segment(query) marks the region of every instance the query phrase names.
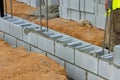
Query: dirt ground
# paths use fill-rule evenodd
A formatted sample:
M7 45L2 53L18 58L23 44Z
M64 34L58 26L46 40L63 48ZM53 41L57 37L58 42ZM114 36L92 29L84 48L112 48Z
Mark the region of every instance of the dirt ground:
M87 26L80 26L78 22L73 21L61 18L53 18L55 19L50 19L49 22L49 28L50 28L59 32L70 35L78 39L86 41L99 46L102 46L103 39L103 35L104 31L103 30L92 27L91 28ZM34 8L22 3L16 2L16 0L12 0L13 2L13 15L20 17L24 19L26 19L37 24L40 24L39 20L35 18L37 17L35 16L29 16L34 12L38 9L36 9ZM43 27L44 26L46 25L46 21L44 19L42 22ZM10 7L8 3L8 11L10 14L10 9L9 9ZM7 0L8 2L9 4L9 0Z
M67 80L66 76L66 72L65 72L63 67L62 67L57 63L54 61L50 59L44 55L32 52L27 52L24 48L20 47L16 48L13 48L8 44L2 40L0 38L0 80Z

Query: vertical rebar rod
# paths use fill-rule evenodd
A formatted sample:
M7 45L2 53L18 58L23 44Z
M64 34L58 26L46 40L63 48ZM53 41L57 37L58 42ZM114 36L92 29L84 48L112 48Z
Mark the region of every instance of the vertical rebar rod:
M102 51L104 55L105 44L107 35L107 26L108 18L109 14L108 16L108 9L106 12L107 16L106 14L106 20L104 33L103 44Z
M106 0L105 4L106 14L106 18L105 27L103 40L102 51L103 55L105 53L104 48L105 50L105 46L107 34L107 27L110 27L108 26L108 22L109 18L108 20L109 14L109 12L108 12L110 8L109 7L110 3L109 5L108 0Z
M13 18L13 14L12 7L12 0L10 0L10 8L11 14L11 18Z
M110 5L110 11L111 9L110 16L110 22L109 35L109 49L108 53L112 52L111 51L111 40L112 34L111 36L112 30L112 26L113 28L112 22L112 18L113 12L112 5L113 1L111 1L113 0L109 1Z
M40 26L42 32L42 1L40 0Z
M46 0L46 20L47 18L46 22L47 32L48 30L48 0Z
M7 1L5 0L4 5L5 3L5 12L6 14L5 13L7 19Z

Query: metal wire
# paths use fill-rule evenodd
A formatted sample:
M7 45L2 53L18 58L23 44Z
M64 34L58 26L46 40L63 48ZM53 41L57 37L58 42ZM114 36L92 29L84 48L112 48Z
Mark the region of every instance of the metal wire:
M10 0L10 7L11 19L13 17L12 6L12 0Z
M48 30L48 0L46 0L46 20L47 18L46 22L47 32Z
M5 13L7 19L7 1L5 0L4 5L5 3L5 12L6 14Z
M42 32L42 1L40 0L40 26Z

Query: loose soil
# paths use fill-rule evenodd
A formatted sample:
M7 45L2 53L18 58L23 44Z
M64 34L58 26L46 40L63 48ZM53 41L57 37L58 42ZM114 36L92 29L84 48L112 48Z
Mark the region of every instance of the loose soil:
M74 21L61 18L55 18L53 19L49 19L49 24L48 24L50 29L52 29L62 33L70 35L78 39L83 40L90 43L100 46L102 46L103 39L103 35L104 31L100 29L94 27L90 27L86 25L87 26L80 26L79 23ZM37 9L38 11L38 9L31 7L23 3L16 2L16 0L12 0L13 2L13 15L16 16L20 17L21 18L26 19L37 24L40 24L39 19L38 21L37 16L31 16L31 14L35 12ZM42 25L45 26L46 26L46 21L44 18L42 21ZM8 3L8 13L10 13L10 11L9 7L10 7ZM7 0L9 4L9 2L11 0Z
M28 52L23 48L21 47L13 48L7 43L0 39L0 80L67 80L66 76L66 72L65 72L63 67L62 67L57 63L54 61L50 59L44 55L37 53L32 52Z

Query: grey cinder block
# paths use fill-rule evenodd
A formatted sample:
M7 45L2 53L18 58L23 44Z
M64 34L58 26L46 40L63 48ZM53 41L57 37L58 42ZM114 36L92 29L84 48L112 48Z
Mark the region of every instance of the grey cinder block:
M113 60L114 64L120 67L120 45L116 45L114 48L114 56Z
M0 30L5 31L3 32L9 33L9 24L10 24L7 20L7 19L0 18L0 22L1 22L0 26Z
M58 5L58 0L48 0L48 6L54 5ZM45 2L45 6L46 4L46 0L44 0Z
M76 66L69 63L66 63L66 70L69 77L75 80L86 80L86 71L78 67L76 67Z
M77 50L75 50L75 64L90 71L97 74L98 66L98 62L97 58L95 58L91 56L81 52Z
M18 25L19 24L10 23L10 35L11 35L17 38L22 40L23 31L23 27Z
M88 74L87 79L90 80L106 80L99 77L94 74L88 72Z
M98 13L97 15L100 16L105 16L106 10L105 12L105 8L103 4L99 4L97 5L98 7L97 11L98 10L97 14Z
M16 46L16 38L13 37L7 34L4 34L4 40L13 46L17 47Z
M100 60L99 61L99 75L107 79L109 79L111 75L113 72L112 66L107 62Z
M80 17L81 15L80 11L69 9L68 11L69 15L69 19L71 19L79 22L80 21Z
M46 55L46 52L38 48L31 46L31 52L35 52Z
M96 17L95 21L96 19L96 27L101 29L105 29L106 19L106 17L104 16L96 16L95 19Z
M62 17L66 19L68 19L68 8L64 7L62 7Z
M24 47L27 51L30 51L30 45L22 41L18 40L17 41L17 47L20 46Z
M39 48L46 51L47 52L54 54L54 41L51 40L40 35L38 35L38 48Z
M38 45L38 35L34 33L30 32L27 34L24 33L24 30L23 32L23 40L28 43L32 45L37 47Z
M85 11L87 12L94 13L95 9L95 4L94 0L85 0Z
M65 65L64 64L65 62L57 57L54 56L48 53L47 52L47 56L52 59L54 60L64 67Z
M55 42L55 55L63 59L72 63L74 63L74 49L70 48L66 46L63 46L62 44Z
M80 0L74 0L76 1L72 0L68 0L70 1L70 7L69 8L71 9L78 10L79 12L80 8Z
M69 8L70 4L70 0L63 0L62 2L62 6L65 7Z
M91 13L86 13L86 19L90 21L94 26L96 22L95 19L95 15Z
M84 13L85 9L85 0L80 0L80 11L83 11Z

